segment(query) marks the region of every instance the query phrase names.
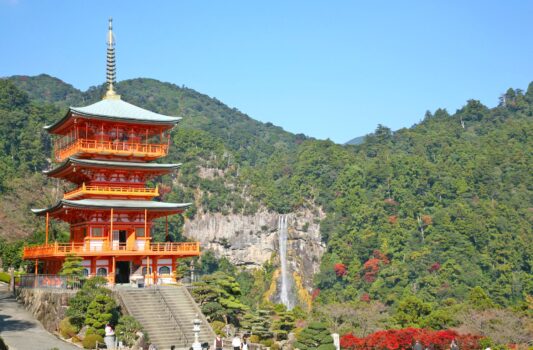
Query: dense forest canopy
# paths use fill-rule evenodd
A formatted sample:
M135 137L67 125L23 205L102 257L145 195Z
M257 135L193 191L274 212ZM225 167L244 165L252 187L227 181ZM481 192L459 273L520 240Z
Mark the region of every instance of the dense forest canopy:
M321 224L322 238L328 248L316 279L315 302L324 305L355 300L378 301L391 308L396 325L419 324L416 317L441 317L441 326L450 324L443 315L432 314L431 309L449 310L456 303L482 299L491 305L524 309L529 295L533 295L533 171L533 82L526 91L509 89L501 96L499 105L491 109L472 99L453 115L442 109L427 113L419 124L396 131L380 125L375 132L353 145L341 145L289 133L269 123L260 123L214 99L187 88L150 79L135 79L117 83L117 89L126 101L157 112L184 117L182 122L173 132L174 143L170 155L164 160L184 163L177 180L168 176L157 180L162 183L165 200L192 201L196 204L186 214L193 218L196 211L250 214L262 207L281 213L289 213L300 207L321 207L327 215ZM2 236L13 238L29 236L40 230L27 210L31 207L51 204L64 185L44 178L39 172L50 166L50 140L41 127L63 116L67 105L82 105L97 101L104 94L102 85L82 92L50 76L17 77L0 80L0 183ZM405 304L419 304L420 315L407 315ZM207 169L216 175L208 177L199 174ZM177 218L172 227L179 231L181 220ZM62 228L58 225L55 233L60 237ZM476 298L476 287L484 294Z

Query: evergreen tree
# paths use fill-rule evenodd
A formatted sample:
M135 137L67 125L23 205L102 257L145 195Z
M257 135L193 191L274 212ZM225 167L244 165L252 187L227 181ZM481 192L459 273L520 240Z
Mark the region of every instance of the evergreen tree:
M112 323L116 323L118 315L117 305L115 301L111 296L103 294L98 294L89 304L87 308L86 316L85 321L85 325L92 329L94 333L104 336L105 334L105 325L110 322Z
M294 347L303 350L335 350L335 347L333 343L333 339L323 323L316 322L312 322L298 334Z

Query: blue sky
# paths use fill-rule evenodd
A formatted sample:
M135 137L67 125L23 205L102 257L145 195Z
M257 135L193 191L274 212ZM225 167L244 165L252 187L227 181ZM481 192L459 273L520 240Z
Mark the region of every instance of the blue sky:
M235 1L231 0L161 1L0 0L0 76L50 74L84 90L105 81L105 42L108 17L113 17L117 47L117 80L147 77L186 86L209 95L262 121L275 123L287 130L341 143L373 131L379 123L395 129L411 126L422 119L425 111L443 107L453 112L471 98L480 100L488 106L495 106L499 96L509 87L525 89L533 79L533 1L312 1Z

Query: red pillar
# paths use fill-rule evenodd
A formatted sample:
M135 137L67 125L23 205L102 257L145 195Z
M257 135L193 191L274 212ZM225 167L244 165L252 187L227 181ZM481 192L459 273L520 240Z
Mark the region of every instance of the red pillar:
M153 283L156 284L157 284L157 275L158 271L157 270L157 265L158 259L159 258L155 257L151 260L153 260L152 266L153 265L152 271L153 275Z

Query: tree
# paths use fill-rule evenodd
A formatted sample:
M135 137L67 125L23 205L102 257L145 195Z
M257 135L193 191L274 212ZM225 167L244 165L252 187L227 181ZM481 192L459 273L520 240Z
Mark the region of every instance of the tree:
M240 288L234 277L229 276L222 272L217 272L211 275L204 275L199 282L194 283L195 288L193 289L192 294L196 301L199 303L202 310L211 321L217 320L227 322L239 323L239 317L249 308L240 302L239 299L241 292Z
M494 303L487 294L481 287L477 286L470 291L468 298L468 302L471 307L476 310L484 310L496 307Z
M259 340L267 339L271 338L273 334L270 330L271 324L271 317L268 311L259 309L254 312L249 312L244 315L241 325L244 330L252 335L255 335L259 337Z
M457 316L461 324L458 328L459 332L479 334L483 336L488 337L498 344L504 345L507 344L523 344L529 342L533 337L533 321L526 317L521 316L511 311L502 309L490 309L482 310L466 309Z
M86 281L81 289L77 292L75 296L69 299L69 307L66 312L66 315L70 317L71 323L80 329L85 324L86 316L89 305L98 295L104 295L108 296L111 294L111 290L101 287L107 283L107 280L103 277L93 277Z
M59 274L61 275L72 276L82 277L84 268L81 264L82 260L82 258L78 256L72 255L67 255L61 269Z
M141 324L132 316L123 316L119 318L115 331L118 340L123 342L125 345L130 347L134 345L138 337L137 333L143 331Z
M284 310L285 311L278 312L273 321L272 326L272 330L276 339L279 340L284 340L288 338L288 334L294 329L295 323L295 318L292 312Z
M106 324L110 322L115 323L118 317L117 305L115 301L111 296L103 294L99 294L88 304L87 311L85 321L85 325L86 325L93 329L94 333L104 336L105 334L104 328Z
M294 347L303 350L335 350L335 347L333 343L333 339L323 323L316 322L312 322L298 334L297 339L298 340L294 343Z
M415 327L419 326L423 324L424 318L428 316L431 312L432 308L430 304L424 302L416 296L412 295L408 295L400 300L396 309L396 313L394 317L395 321L402 327Z

